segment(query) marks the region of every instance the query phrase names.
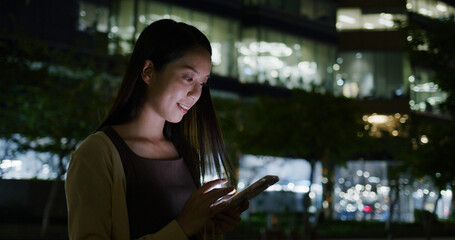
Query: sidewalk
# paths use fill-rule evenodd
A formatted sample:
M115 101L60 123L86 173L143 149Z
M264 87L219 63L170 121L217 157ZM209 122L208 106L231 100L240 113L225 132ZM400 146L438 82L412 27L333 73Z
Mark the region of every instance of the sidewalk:
M316 238L316 240L387 240L387 238ZM238 238L224 238L224 240L269 240L269 239L261 238L240 238L236 237ZM393 238L393 240L427 240L425 239L427 238L423 237L414 238ZM433 237L430 239L435 240L455 240L455 237ZM287 240L287 238L281 239L275 238L271 238L270 240Z
M223 239L226 240L301 240L301 238L291 239L287 237L282 238L278 237L273 237L269 238L258 236L227 236ZM345 237L341 238L339 237L327 238L321 237L323 238L316 238L316 240L386 240L388 239L383 237L373 238L347 238ZM401 237L397 238L393 238L393 240L426 240L426 238L424 237ZM431 240L455 240L455 236L452 237L449 236L445 237L432 237Z
M333 240L337 239L344 240L387 240L387 238L317 238L317 240ZM426 240L426 238L424 237L413 237L409 238L392 238L395 240ZM455 240L455 237L433 237L430 239L435 240Z

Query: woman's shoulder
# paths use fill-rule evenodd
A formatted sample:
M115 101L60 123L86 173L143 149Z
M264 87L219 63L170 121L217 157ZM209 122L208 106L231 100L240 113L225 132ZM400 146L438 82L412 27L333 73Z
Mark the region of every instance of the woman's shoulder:
M76 152L78 152L88 150L97 150L97 151L109 149L109 148L113 147L113 145L109 138L105 133L101 131L94 132L96 133L91 134L84 139L80 145L76 150Z
M101 131L97 131L86 138L75 151L72 156L72 158L83 158L85 159L94 157L98 158L102 157L106 157L110 158L117 154L116 148L112 142L109 138L105 133Z
M91 177L96 176L96 179L105 179L106 176L111 182L114 178L123 182L124 176L122 164L119 154L113 143L111 141L109 137L103 132L99 131L88 136L73 153L69 163L67 177L67 182L73 182L74 179Z

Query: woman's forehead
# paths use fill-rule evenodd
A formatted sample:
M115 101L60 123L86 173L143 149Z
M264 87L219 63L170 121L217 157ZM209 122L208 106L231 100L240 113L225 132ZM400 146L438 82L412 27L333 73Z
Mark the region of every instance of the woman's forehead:
M191 71L197 74L206 75L210 73L211 65L211 58L209 53L205 50L203 51L189 51L183 56L179 59L174 62L175 66L182 69L186 69Z

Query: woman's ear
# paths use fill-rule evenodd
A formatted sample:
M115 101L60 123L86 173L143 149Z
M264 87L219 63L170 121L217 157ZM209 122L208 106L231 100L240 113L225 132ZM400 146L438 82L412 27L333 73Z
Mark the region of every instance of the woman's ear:
M155 73L154 65L152 61L147 59L144 63L142 68L141 75L142 78L145 83L145 84L150 85L152 80L152 76L153 78Z

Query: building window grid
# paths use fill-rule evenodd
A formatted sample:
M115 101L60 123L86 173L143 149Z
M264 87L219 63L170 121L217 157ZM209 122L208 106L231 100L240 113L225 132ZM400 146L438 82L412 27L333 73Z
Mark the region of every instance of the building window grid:
M134 27L134 17L131 17L134 12L134 2L130 1L117 1L114 9L116 17L111 18L112 27L110 28L109 37L110 41L109 46L110 53L129 54L132 50L132 44L138 37L140 32L150 23L158 18L170 18L179 21L185 21L191 24L201 25L197 26L207 35L211 42L222 46L222 54L228 53L228 56L221 56L222 66L214 66L213 72L223 76L240 77L239 72L238 65L236 60L239 52L235 46L234 42L243 40L239 34L234 34L235 31L229 31L226 35L227 40L222 43L215 39L214 33L216 26L217 19L228 21L228 29L233 30L237 29L241 31L233 22L216 16L159 2L151 1L138 1L137 25ZM311 79L302 79L289 83L282 77L275 77L272 79L266 75L267 69L261 72L255 69L254 76L254 82L274 82L270 85L287 87L288 88L301 88L310 89L315 83L320 84L322 79L329 79L330 75L326 72L321 70L332 64L325 63L324 61L330 61L330 56L324 56L321 63L318 55L321 47L331 48L327 46L319 46L315 41L308 41L314 47L310 47L312 59L305 59L301 56L297 56L297 62L307 61L313 67L316 72L314 76L306 77ZM272 33L264 29L258 29L256 32L259 42L273 38L276 34L279 39L271 42L281 43L286 42L289 37L285 34L279 33ZM305 45L303 39L299 39L299 46ZM277 69L273 73L274 77L281 69ZM256 58L256 66L259 66L259 59ZM258 53L257 57L260 57L265 54ZM230 49L238 51L227 51L223 49ZM201 23L209 23L203 27ZM301 82L301 84L296 84L295 82ZM198 21L198 18L205 20Z
M315 41L295 36L284 34L264 28L258 29L250 29L243 29L242 41L237 48L241 56L238 61L240 70L240 81L244 83L250 82L290 88L299 88L311 90L315 87L319 90L325 91L324 87L330 85L333 81L331 71L327 68L333 65L335 56L335 47L325 43L319 43Z
M414 75L409 76L408 80L410 84L410 102L409 102L411 110L423 111L437 113L441 113L438 105L443 102L444 102L447 96L447 93L442 91L437 84L432 81L435 73L433 71L427 70L420 68L416 67L412 70Z
M324 45L315 41L309 41L313 46L311 46L313 59L318 65L318 71L323 71L331 66L328 64L326 69L325 63L326 65L330 61L319 60L325 55L321 53ZM431 73L415 70L415 78L413 74L412 82L415 82L414 86L431 83L430 78ZM415 90L411 90L411 99L415 99L421 102L426 100L432 95L424 93L419 95L419 91ZM208 37L212 39L214 35L215 19L214 15L208 15L209 20L208 31ZM263 39L268 41L271 34L264 29L260 29L257 33L259 42ZM385 69L386 79L391 79L390 74L392 73L388 71L387 56L385 53L382 64ZM335 48L327 48L328 52L325 56L332 60L335 53L331 54L331 51L336 51ZM281 38L280 42L288 43L290 36L283 34L279 36ZM376 66L381 60L379 55L373 55L373 65ZM420 1L414 0L410 2L416 3L415 6L418 7L420 3L429 4L435 1ZM166 11L171 17L173 12L173 7L167 4ZM233 41L236 38L229 34L230 41L228 41L230 47L234 47ZM188 17L189 21L193 21L193 11L188 11ZM235 58L227 58L231 60L229 66L236 67L233 63ZM300 37L297 41L302 45L306 43ZM229 22L229 28L231 31L234 26L233 22ZM95 9L97 13L95 19L98 19L100 15L97 8ZM109 18L109 26L114 26L119 24L111 24L111 18ZM136 25L137 27L141 23L135 24L133 19L132 19L132 26ZM298 61L303 61L302 56L298 56ZM149 5L147 1L144 1L146 5L146 10ZM322 77L325 74L321 73L316 76ZM325 73L328 78L332 73ZM114 22L120 22L120 19L115 19ZM134 40L133 37L138 37L133 35L130 40ZM123 41L129 41L126 37ZM99 20L94 20L95 24ZM119 11L118 7L114 10ZM102 32L98 27L97 30ZM375 89L379 88L375 85ZM362 71L365 71L362 66ZM377 74L378 71L373 71ZM411 76L408 80L411 81ZM424 108L419 110L425 110Z
M128 17L135 13L131 2L125 5L124 1L117 1L113 9L115 13L110 22L113 27L110 28L109 39L109 52L112 54L116 53L127 54L132 51L132 42L138 38L141 31L149 24L159 18L170 18L176 20L198 25L201 31L205 33L209 39L213 42L216 19L227 22L228 29L235 30L236 28L235 23L226 19L212 15L199 12L192 10L157 2L145 1L138 1L139 6L137 32L133 40L133 35L129 34L134 27L134 17ZM224 66L221 75L234 77L238 74L230 70L235 69L233 58L235 54L231 51L227 51L223 48L232 48L234 38L232 35L236 33L231 32L226 32L227 38L230 42L226 41L222 44L223 52L228 53L228 56L222 56ZM130 23L127 23L127 19L131 19ZM217 72L217 66L215 66L214 71ZM208 25L204 25L207 21ZM204 20L197 20L199 18Z
M179 7L153 1L137 1L140 5L138 14L137 31L133 31L135 23L134 17L127 17L134 14L134 5L133 1L117 1L112 10L117 14L112 14L108 22L104 24L109 26L109 48L111 53L117 52L124 53L132 52L132 43L138 36L140 31L151 22L139 21L147 12L151 13L161 9L159 12L164 13L162 17L173 18L176 20L185 21L192 23L196 22L197 16L208 19L206 29L202 29L208 36L210 40L214 38L215 19L220 17L214 16ZM322 44L312 41L312 53L313 59L310 59L317 65L317 72L310 81L313 84L323 84L325 89L332 85L336 88L335 84L324 84L325 80L330 82L336 73L330 70L331 64L327 63L335 57L330 55L330 47L327 54L321 51ZM240 77L237 68L236 62L238 51L223 51L222 55L227 52L230 56L222 56L223 68L214 67L214 72L225 76ZM272 85L282 86L290 88L308 88L308 86L299 86L287 83L285 79L278 77L271 78L256 70L254 77L254 82L274 82ZM422 8L429 8L436 9L440 1L420 0L408 0L407 8L413 11L418 11ZM239 39L240 35L232 36L233 31L228 32L226 38L229 40L224 43L224 48L233 49L235 40ZM258 41L269 41L271 32L261 28L256 32ZM280 38L278 42L287 43L289 38L286 34L279 34ZM98 8L95 8L95 14L89 13L97 18L101 16ZM228 21L230 31L235 27L233 21ZM448 5L443 5L447 7L447 12L452 12L454 8ZM305 60L302 56L297 56L296 60L300 62ZM81 0L81 9L85 9L86 4ZM375 91L378 91L378 81L375 81ZM302 38L298 43L304 47L304 42ZM259 66L259 61L256 57L256 65ZM279 69L272 74L277 76L276 72L283 70ZM263 53L258 53L257 57L261 57ZM374 78L378 80L376 72ZM87 20L82 17L82 22ZM137 32L136 37L132 34ZM302 4L309 1L302 1ZM313 8L318 8L314 4ZM176 16L178 11L180 16ZM95 18L94 22L99 22ZM386 79L391 79L387 76ZM331 82L336 83L336 80Z
M437 18L442 20L447 19L454 20L455 11L455 7L446 3L441 1L429 0L407 0L406 6L409 11L413 12L432 18Z
M79 1L79 10L78 15L79 13L78 30L83 31L95 32L95 31L104 33L108 31L108 27L109 11L108 7L91 3L84 1Z
M254 7L259 6L277 10L288 13L304 16L308 18L308 19L325 22L330 24L334 24L334 19L332 16L335 12L336 6L336 2L329 0L288 0L284 1L278 0L245 0L242 5L249 7Z
M339 70L334 72L336 75L336 80L333 84L334 88L333 92L337 95L342 95L353 98L366 98L371 97L389 99L394 97L403 95L406 86L405 81L405 68L404 53L393 51L363 51L359 52L351 51L339 52L339 57L337 63Z
M406 14L402 13L393 13L382 11L375 13L363 13L361 8L339 8L337 11L337 18L336 27L339 31L350 30L382 30L393 31L397 30L398 26L398 22L406 22L407 18Z

